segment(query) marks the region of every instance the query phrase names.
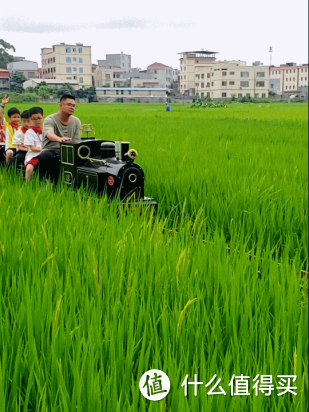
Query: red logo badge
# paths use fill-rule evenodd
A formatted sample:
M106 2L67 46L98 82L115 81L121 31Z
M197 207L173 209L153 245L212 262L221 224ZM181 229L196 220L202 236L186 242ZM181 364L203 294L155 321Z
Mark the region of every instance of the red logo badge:
M109 176L107 180L108 183L111 187L114 183L114 178L111 176Z

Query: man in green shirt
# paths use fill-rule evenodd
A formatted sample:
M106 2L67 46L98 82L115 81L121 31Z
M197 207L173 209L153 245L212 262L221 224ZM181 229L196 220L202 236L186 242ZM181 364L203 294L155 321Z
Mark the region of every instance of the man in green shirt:
M56 183L59 177L60 169L59 157L60 153L60 143L69 141L78 142L82 141L80 135L81 123L79 119L73 115L75 108L75 97L67 94L62 96L60 99L59 108L58 112L48 116L44 119L42 138L43 136L42 151L39 157L40 173L42 175L49 175Z

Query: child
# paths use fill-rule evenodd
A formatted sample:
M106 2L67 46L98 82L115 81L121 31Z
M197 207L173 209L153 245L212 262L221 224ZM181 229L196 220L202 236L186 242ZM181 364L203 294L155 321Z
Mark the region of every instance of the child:
M34 107L30 109L30 116L32 125L26 132L24 138L24 145L28 147L25 159L25 177L26 181L29 181L34 170L37 166L39 162L38 156L41 152L42 140L43 115L43 109L39 107Z
M1 101L0 110L0 123L2 126L6 136L5 143L5 155L7 165L11 158L16 152L16 147L12 144L14 134L20 127L19 123L20 121L20 111L15 107L8 110L9 122L6 122L4 116L4 110L5 106L9 101L9 97L5 96Z
M28 150L28 148L23 144L24 142L24 135L31 125L30 111L26 111L22 112L21 117L22 127L14 133L12 144L17 147L17 152L15 156L11 158L9 164L14 164L16 161L16 167L20 164L24 165L25 157Z

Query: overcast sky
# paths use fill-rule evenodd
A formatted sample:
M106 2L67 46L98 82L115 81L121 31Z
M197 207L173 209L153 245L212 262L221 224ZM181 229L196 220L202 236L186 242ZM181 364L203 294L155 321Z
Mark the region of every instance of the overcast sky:
M92 63L96 63L100 59L105 59L106 54L117 54L121 52L132 55L132 66L144 69L156 61L179 69L179 52L201 49L218 52L217 60L245 60L249 66L257 59L268 66L270 61L269 46L273 46L272 64L277 65L287 62L308 63L308 0L259 0L255 1L241 0L229 1L203 0L182 2L159 0L148 2L137 0L126 1L116 0L108 2L91 0L68 2L56 0L47 3L46 10L43 2L27 2L19 0L14 0L13 4L7 1L0 9L0 37L11 44L17 49L14 55L38 62L41 68L41 48L50 47L61 42L68 44L82 43L86 46L92 46Z

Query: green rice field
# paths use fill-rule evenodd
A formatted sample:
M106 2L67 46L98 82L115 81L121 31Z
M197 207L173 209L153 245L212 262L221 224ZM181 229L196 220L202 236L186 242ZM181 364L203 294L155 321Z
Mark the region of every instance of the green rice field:
M136 161L145 171L145 195L155 198L158 203L157 214L148 208L128 210L88 194L82 189L76 191L33 179L28 185L13 171L0 170L0 412L169 412L262 412L308 412L308 104L229 104L226 108L208 109L190 108L185 105L172 105L172 112L165 112L165 104L78 104L75 115L95 128L96 138L127 141L140 153ZM170 393L159 402L145 399L139 389L139 380L144 373L152 369L164 371L170 379ZM298 377L290 385L296 394L283 390L282 375ZM57 104L42 104L45 116L57 111ZM237 393L236 381L242 379L247 384L245 393ZM185 395L183 383L187 375L192 384L195 374L200 385L189 384ZM272 378L272 390L263 392L263 379ZM216 391L221 386L225 393L214 395L208 393L220 378ZM25 104L17 104L21 111L30 107Z

